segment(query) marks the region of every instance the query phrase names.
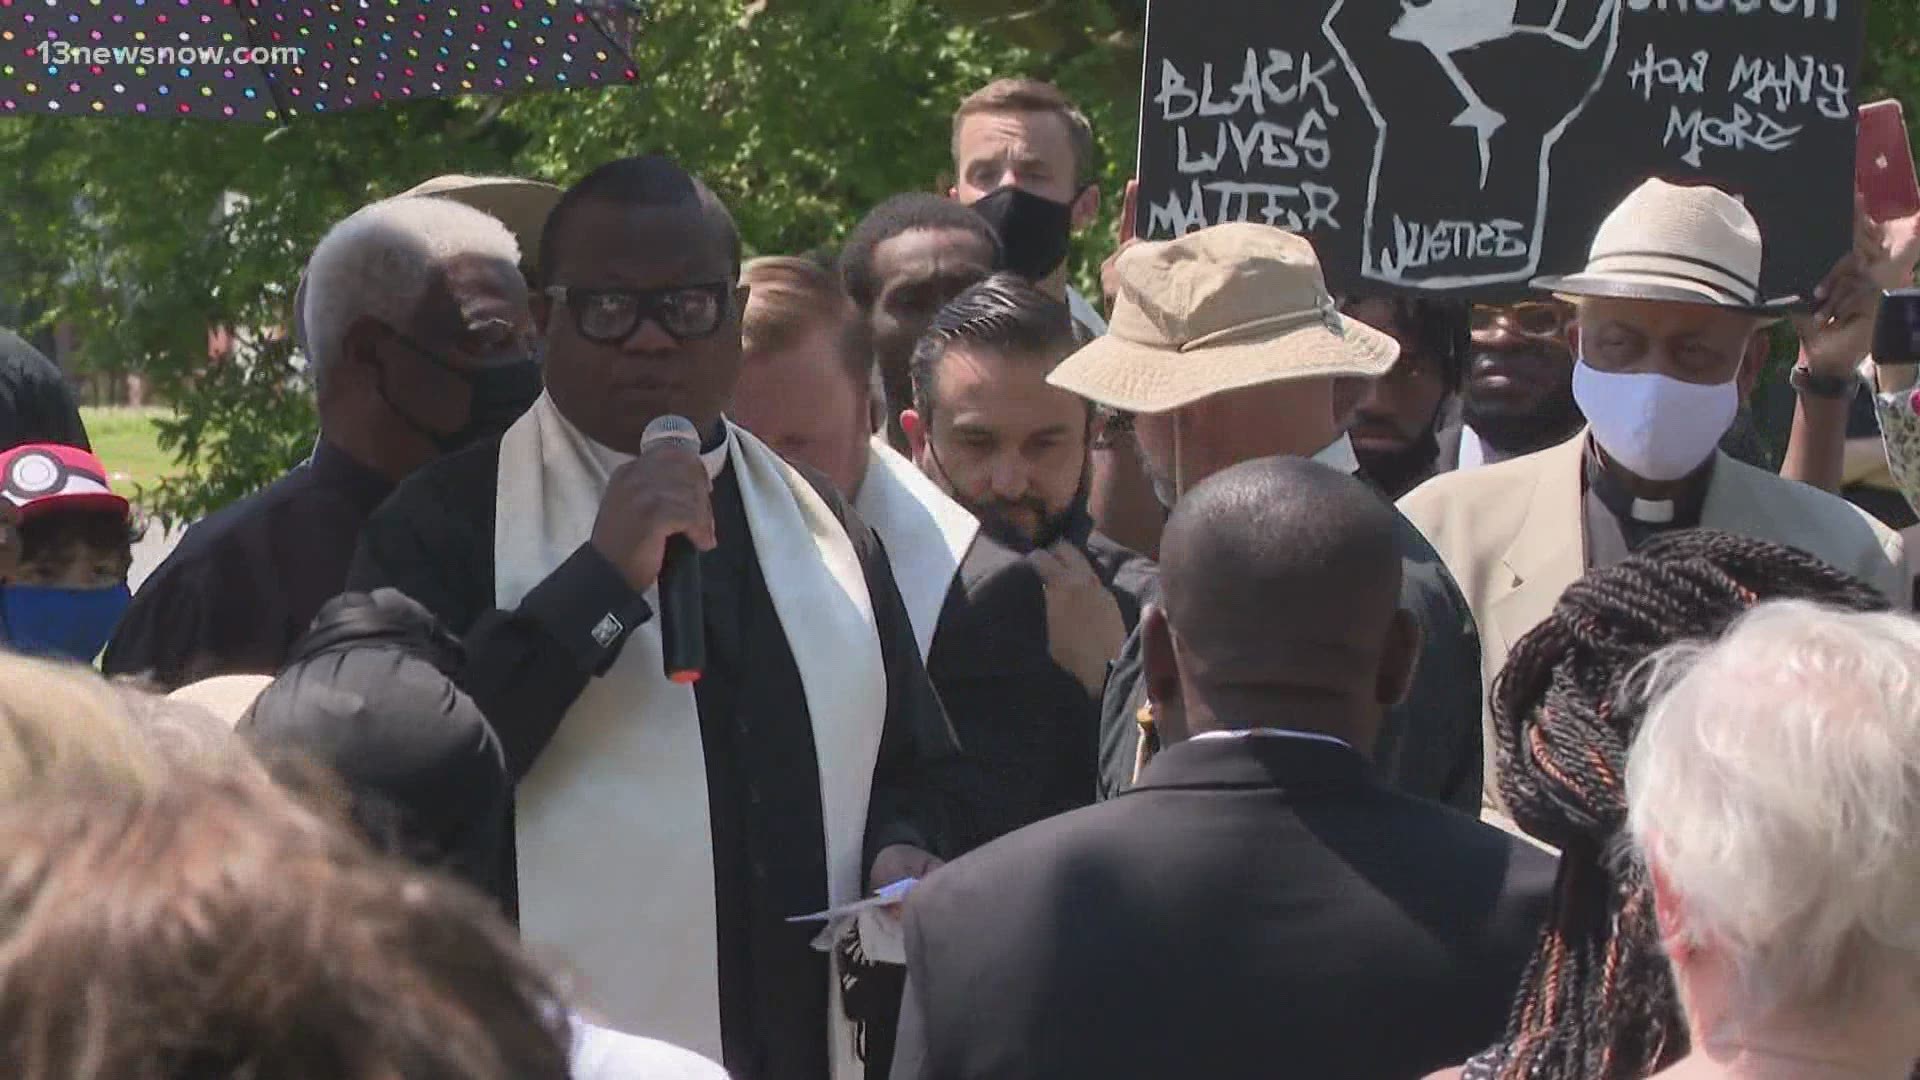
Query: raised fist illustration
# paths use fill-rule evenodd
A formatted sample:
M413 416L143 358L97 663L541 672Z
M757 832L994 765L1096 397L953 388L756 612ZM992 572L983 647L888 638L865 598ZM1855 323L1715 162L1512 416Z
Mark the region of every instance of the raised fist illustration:
M1601 85L1618 49L1622 0L1335 0L1323 26L1380 131L1365 226L1363 274L1376 280L1443 288L1525 279L1536 270L1553 147Z

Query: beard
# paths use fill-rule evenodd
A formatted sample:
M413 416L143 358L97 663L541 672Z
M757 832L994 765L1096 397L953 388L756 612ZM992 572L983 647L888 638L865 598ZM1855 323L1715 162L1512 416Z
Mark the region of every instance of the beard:
M1401 448L1386 452L1364 451L1355 446L1355 455L1360 463L1362 476L1390 500L1396 500L1433 474L1439 454L1439 445L1434 429L1431 424L1419 437Z
M1532 409L1515 411L1503 403L1493 404L1477 399L1469 390L1461 395L1461 419L1488 445L1510 457L1530 453L1558 444L1576 432L1584 422L1584 417L1574 400L1570 381L1556 387Z
M1049 547L1064 538L1083 545L1086 531L1075 528L1084 520L1091 522L1087 509L1090 491L1085 481L1064 510L1050 515L1044 502L1036 498L979 504L954 498L979 521L982 532L1002 546L1022 555ZM1022 511L1040 524L1032 535L1016 524L1010 510Z

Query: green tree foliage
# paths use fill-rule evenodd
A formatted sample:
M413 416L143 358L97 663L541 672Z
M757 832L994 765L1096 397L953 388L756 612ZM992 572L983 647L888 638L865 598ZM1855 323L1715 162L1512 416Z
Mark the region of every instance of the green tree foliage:
M1106 96L1110 72L1091 46L1079 56L1042 53L930 2L858 0L659 0L632 39L639 83L618 89L420 103L294 121L278 129L212 123L31 118L0 120L0 166L10 178L0 209L0 262L12 306L38 327L64 322L79 328L84 368L139 373L180 412L161 437L186 467L185 476L145 495L152 512L170 521L196 517L271 480L310 450L315 428L310 394L284 344L263 333L242 350L249 362L208 362L211 327L286 327L299 268L327 226L367 202L443 172L514 173L566 183L602 161L635 152L666 152L706 178L736 212L751 252L796 252L831 243L875 203L898 190L938 190L948 167L948 117L961 96L999 74L1030 73L1058 79L1107 126L1132 108ZM1090 241L1082 259L1089 280L1111 232ZM1131 148L1133 135L1115 126L1110 145ZM1105 180L1124 175L1120 156Z
M0 263L43 323L65 322L80 330L81 365L91 370L142 373L158 396L179 406L179 419L163 425L162 440L191 470L184 479L148 494L147 506L164 519L192 518L254 489L302 458L313 442L311 393L294 375L286 343L254 342L242 348L253 362L209 363L210 331L224 327L275 328L287 325L292 289L305 255L328 224L369 199L441 170L497 170L510 160L502 139L462 123L469 111L453 103L435 102L381 112L327 118L280 131L231 125L120 120L13 120L0 122L0 167L12 178L0 219Z
M1090 113L1102 148L1103 222L1077 240L1073 267L1084 291L1093 289L1134 154L1145 0L654 0L632 39L639 83L625 88L412 104L295 121L281 128L145 120L0 119L0 168L8 178L0 209L0 270L7 306L40 327L63 321L81 330L83 364L95 370L139 372L180 414L162 435L187 472L146 499L162 518L192 518L262 485L308 452L315 431L311 400L283 342L253 342L250 362L209 363L209 328L285 326L300 265L329 224L361 205L442 172L512 173L568 183L599 162L636 151L669 153L708 180L735 211L751 252L798 252L834 242L872 205L898 190L941 190L947 180L949 115L961 96L999 75L1030 74L1059 84ZM1920 1L1874 0L1862 98L1894 94L1920 119ZM222 214L227 192L245 200Z

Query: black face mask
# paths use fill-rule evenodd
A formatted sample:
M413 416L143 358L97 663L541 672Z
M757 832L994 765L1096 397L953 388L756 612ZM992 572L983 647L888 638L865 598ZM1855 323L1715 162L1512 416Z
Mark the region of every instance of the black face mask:
M972 204L972 209L991 225L1000 239L1005 268L1033 282L1043 280L1061 266L1067 257L1072 223L1072 208L1070 203L1059 203L1016 187L1008 186L999 189Z
M421 423L390 396L384 382L384 367L376 386L381 399L404 424L434 444L442 454L451 453L495 435L503 434L534 403L543 389L542 366L525 353L514 351L483 359L474 371L455 367L433 352L403 336L395 335L430 363L467 383L471 391L468 422L451 433L436 432Z

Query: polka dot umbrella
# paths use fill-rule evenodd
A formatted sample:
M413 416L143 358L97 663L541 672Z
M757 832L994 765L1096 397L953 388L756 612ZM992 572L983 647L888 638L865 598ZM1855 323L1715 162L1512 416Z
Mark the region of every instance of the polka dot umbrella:
M268 122L420 98L619 84L638 78L629 55L608 26L637 14L637 5L606 0L105 0L0 0L0 115L141 115Z

